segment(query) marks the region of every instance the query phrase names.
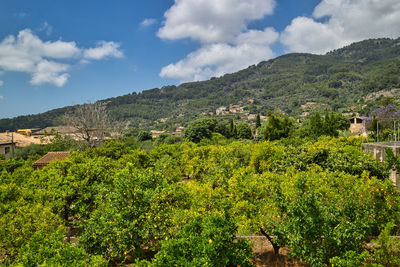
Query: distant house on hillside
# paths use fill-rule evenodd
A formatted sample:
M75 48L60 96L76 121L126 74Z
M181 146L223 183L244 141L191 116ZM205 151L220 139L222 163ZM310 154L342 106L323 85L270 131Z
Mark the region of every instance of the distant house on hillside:
M210 110L206 110L208 111L202 111L202 113L201 114L205 116L208 115L214 115L214 111Z
M229 108L229 112L234 113L242 113L244 110L244 108L239 105L236 105L230 104Z
M249 114L247 118L247 120L255 120L257 116L257 114Z
M152 130L150 131L153 139L156 138L157 138L162 134L166 134L169 132L167 131L162 131Z
M53 161L56 160L62 160L66 159L69 155L69 152L48 152L47 154L32 164L34 168L38 170L42 169Z
M228 114L227 109L225 106L222 106L216 109L216 115L224 115Z
M51 127L47 127L37 132L36 134L42 135L47 134L52 134L69 135L74 134L78 131L77 130L75 127L67 126L49 126Z
M52 126L43 129L36 133L38 135L54 135L58 134L65 137L67 136L80 141L87 141L92 146L96 146L100 144L107 139L105 131L103 128L87 128L83 127L79 128L71 126Z
M172 133L172 135L177 136L182 136L185 128L181 126L179 127L177 127L175 131L175 132Z
M354 116L354 117L349 118L350 122L350 132L352 133L361 135L366 134L366 123L367 117Z

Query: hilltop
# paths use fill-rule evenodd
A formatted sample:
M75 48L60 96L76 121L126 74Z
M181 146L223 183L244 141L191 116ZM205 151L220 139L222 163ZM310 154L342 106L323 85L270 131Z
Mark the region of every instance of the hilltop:
M292 116L298 116L305 115L314 110L333 110L344 113L350 113L357 112L363 115L368 114L379 102L384 96L394 98L390 101L397 101L397 88L400 88L400 39L385 39L365 40L330 52L324 55L317 55L302 53L287 54L249 67L243 70L217 78L212 78L208 81L184 83L178 86L166 86L103 100L107 105L108 111L114 120L127 122L132 126L144 128L168 128L177 125L184 125L189 121L206 113L214 112L218 107L233 104L242 106L250 113L259 113L263 114L268 110L274 110L278 109ZM41 128L60 124L60 118L64 113L74 110L74 105L35 115L20 116L15 118L0 120L0 131L37 127Z

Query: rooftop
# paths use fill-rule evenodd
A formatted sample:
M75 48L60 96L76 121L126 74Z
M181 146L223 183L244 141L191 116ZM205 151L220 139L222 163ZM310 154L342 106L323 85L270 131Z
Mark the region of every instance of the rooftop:
M34 166L45 166L49 164L51 162L55 160L61 160L65 159L69 156L69 152L48 152L47 154L32 164Z
M24 147L29 145L32 144L44 144L49 142L50 138L44 137L45 138L41 138L38 136L28 136L14 132L2 132L4 133L0 133L0 143L11 143L12 137L13 134L14 143L16 143L16 146L20 147Z
M75 127L67 126L49 126L51 127L47 127L37 132L37 134L43 134L48 133L48 134L52 133L53 130L55 132L53 133L63 134L67 134L76 133L77 129Z

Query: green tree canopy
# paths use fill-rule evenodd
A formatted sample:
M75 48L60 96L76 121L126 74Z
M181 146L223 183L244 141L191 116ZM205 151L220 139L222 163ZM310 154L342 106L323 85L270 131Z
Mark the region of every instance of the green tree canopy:
M203 117L191 122L187 128L185 130L184 135L189 141L197 143L200 142L201 139L206 138L211 138L213 132L214 132L215 128L217 125L217 120L214 118L207 117Z
M250 127L247 123L243 122L241 122L236 125L237 133L237 138L242 139L251 139L252 137L252 132Z
M277 140L279 139L288 137L290 133L293 128L293 124L289 118L290 117L284 116L283 118L273 114L273 113L269 112L268 116L268 120L263 128L262 133L265 140Z

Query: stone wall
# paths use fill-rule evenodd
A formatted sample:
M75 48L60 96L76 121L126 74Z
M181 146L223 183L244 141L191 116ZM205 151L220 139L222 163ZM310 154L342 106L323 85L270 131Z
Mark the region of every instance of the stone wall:
M392 149L395 155L399 157L400 155L400 142L380 142L378 143L367 143L363 144L362 150L366 152L368 152L372 155L378 160L382 162L385 160L386 156L386 149ZM389 177L390 179L394 184L397 189L400 189L400 174L393 170L391 170L390 173Z

